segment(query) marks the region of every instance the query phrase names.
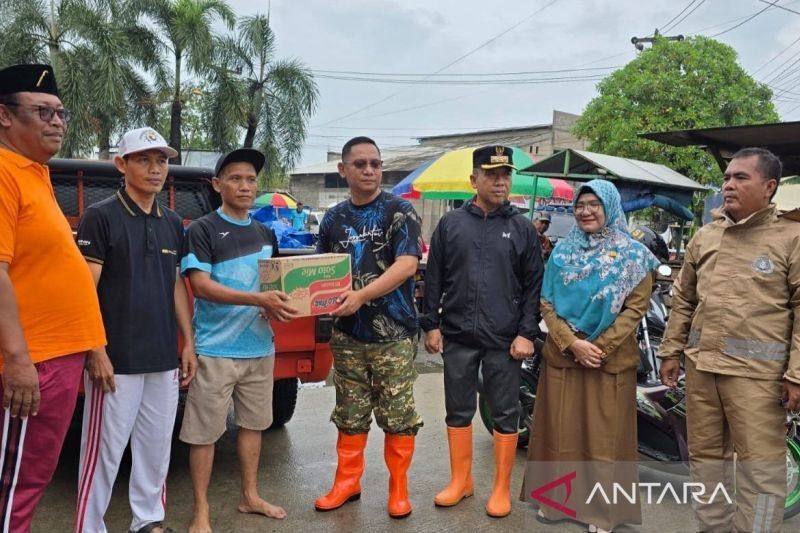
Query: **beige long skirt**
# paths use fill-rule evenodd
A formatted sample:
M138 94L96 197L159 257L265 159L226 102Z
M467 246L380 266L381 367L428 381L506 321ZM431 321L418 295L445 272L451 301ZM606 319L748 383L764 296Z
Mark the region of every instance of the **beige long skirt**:
M521 499L533 503L550 520L572 519L606 529L611 529L621 524L641 524L641 511L638 494L638 467L636 407L636 369L619 374L610 374L599 370L582 368L556 368L543 363L537 389L532 432ZM630 498L619 492L614 496L615 487L622 489Z

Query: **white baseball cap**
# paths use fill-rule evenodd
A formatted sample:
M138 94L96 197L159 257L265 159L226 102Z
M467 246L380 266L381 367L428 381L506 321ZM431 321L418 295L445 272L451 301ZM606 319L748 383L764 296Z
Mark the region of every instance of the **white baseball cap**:
M166 156L171 158L177 156L178 152L169 146L163 137L156 131L149 127L145 127L132 130L125 133L119 143L117 156L124 157L131 154L149 150L161 150Z

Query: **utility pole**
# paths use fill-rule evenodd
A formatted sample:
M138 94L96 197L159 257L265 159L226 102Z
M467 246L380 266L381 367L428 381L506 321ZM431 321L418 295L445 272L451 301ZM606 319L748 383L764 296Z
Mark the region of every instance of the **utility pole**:
M684 36L682 34L675 36L663 36L660 34L658 29L655 29L653 37L649 37L639 38L634 36L630 39L632 43L638 51L642 51L644 48L644 43L653 43L656 38L660 37L670 41L680 41L684 40Z

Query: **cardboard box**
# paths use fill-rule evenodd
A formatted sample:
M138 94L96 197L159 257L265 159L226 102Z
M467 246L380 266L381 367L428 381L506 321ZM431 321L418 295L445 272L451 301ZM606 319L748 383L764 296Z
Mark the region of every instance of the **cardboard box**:
M299 312L301 316L311 316L331 313L339 307L338 297L350 290L352 282L351 273L351 256L347 254L315 254L309 255L280 257L259 261L259 272L262 291L271 290L279 290L285 292L290 298L290 302Z

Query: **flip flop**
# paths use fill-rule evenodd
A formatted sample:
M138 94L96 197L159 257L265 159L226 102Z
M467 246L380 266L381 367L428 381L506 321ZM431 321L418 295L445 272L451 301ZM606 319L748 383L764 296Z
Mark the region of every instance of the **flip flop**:
M174 533L174 530L163 525L163 522L152 522L145 525L141 528L135 531L131 530L130 529L129 533L153 533L156 528L162 528L163 533Z

